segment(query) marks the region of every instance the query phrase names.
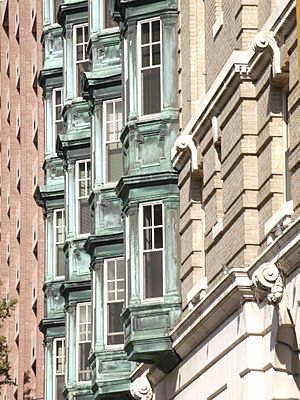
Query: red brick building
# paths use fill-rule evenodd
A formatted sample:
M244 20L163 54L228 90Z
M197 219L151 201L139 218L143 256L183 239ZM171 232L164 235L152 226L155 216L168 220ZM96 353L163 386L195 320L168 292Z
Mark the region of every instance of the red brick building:
M12 317L6 323L3 332L7 337L10 349L11 375L17 385L2 387L2 399L35 399L43 397L43 355L42 336L39 332L38 325L43 313L42 279L43 273L43 224L42 211L36 204L33 196L36 188L43 178L42 166L43 160L43 111L40 88L37 83L37 78L42 59L42 49L40 44L42 3L34 0L4 0L0 2L1 18L0 37L1 53L1 125L0 130L1 150L0 154L1 200L0 218L1 226L0 253L1 295L10 299L15 298L18 302Z

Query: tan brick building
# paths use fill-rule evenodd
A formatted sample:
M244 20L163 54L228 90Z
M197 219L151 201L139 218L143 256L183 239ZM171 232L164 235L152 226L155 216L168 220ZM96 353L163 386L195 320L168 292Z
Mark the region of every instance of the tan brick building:
M263 1L216 0L212 1L181 0L179 4L179 102L181 117L181 132L174 145L172 152L173 165L179 172L182 300L183 317L171 333L173 348L183 361L167 375L148 365L143 365L133 374L133 378L143 377L145 386L155 393L155 399L234 400L299 399L299 355L300 323L298 310L300 297L299 286L300 191L299 74L297 61L296 2L291 0Z
M38 324L42 316L43 309L42 284L44 253L43 255L43 225L42 210L35 204L34 195L37 186L42 179L43 145L43 112L41 104L41 91L37 84L37 78L42 56L40 41L41 31L41 18L42 6L40 1L18 0L4 0L0 2L1 16L0 38L1 54L1 138L0 168L1 186L1 210L0 214L1 230L0 250L1 258L0 262L2 287L1 296L11 299L17 299L18 303L10 320L6 322L3 334L7 336L10 349L11 376L17 386L6 386L1 389L2 399L26 399L43 398L43 357L42 336L38 330Z

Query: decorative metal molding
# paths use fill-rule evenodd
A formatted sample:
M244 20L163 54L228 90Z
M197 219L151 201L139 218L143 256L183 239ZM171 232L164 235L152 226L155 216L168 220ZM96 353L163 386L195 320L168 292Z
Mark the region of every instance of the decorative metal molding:
M194 171L198 169L197 150L196 146L193 139L190 135L180 135L176 140L172 149L171 154L171 159L173 160L178 152L182 152L188 148L190 149L191 155L191 160L192 170Z
M130 388L130 392L134 399L139 400L152 400L153 396L153 392L149 381L146 377L140 377L135 380L135 381L131 383Z
M268 291L270 292L267 297L269 302L275 304L280 302L283 296L284 287L284 283L283 274L282 270L277 268L274 262L268 262L261 265L258 269L253 275L252 280L255 286L260 289L264 291Z
M254 52L262 52L266 50L270 52L270 54L272 57L272 68L273 78L277 74L281 73L280 56L280 50L276 41L274 32L270 31L262 31L258 33L257 34L252 43L252 47Z

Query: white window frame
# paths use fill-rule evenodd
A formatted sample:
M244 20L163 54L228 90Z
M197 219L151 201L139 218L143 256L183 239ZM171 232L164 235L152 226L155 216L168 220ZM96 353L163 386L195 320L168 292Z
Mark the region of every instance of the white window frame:
M106 148L108 144L117 143L121 143L120 138L117 140L111 141L107 141L107 123L112 123L116 124L119 120L115 119L111 121L108 122L106 119L107 111L106 113L107 108L107 104L113 104L114 114L115 117L115 103L120 102L121 102L121 107L123 106L122 103L122 98L118 98L109 100L103 102L102 120L103 128L103 161L104 159L103 166L103 178L105 184L107 185L111 185L115 186L117 182L118 181L109 181L107 178L107 155ZM121 115L121 119L120 120L122 126L123 124L123 115ZM121 134L121 130L119 133Z
M78 24L73 26L73 71L74 75L73 80L74 80L73 85L73 89L74 97L77 98L81 98L80 94L78 93L77 92L77 84L78 80L77 71L77 64L84 62L89 61L89 56L88 58L83 58L83 59L79 61L75 58L77 58L77 48L76 35L77 29L83 29L83 41L80 45L85 44L87 45L89 37L89 35L87 32L87 38L85 37L84 28L87 27L88 29L88 23L83 23L85 24ZM87 46L83 46L83 54L85 57L87 56L86 47ZM88 40L85 42L86 38Z
M118 25L114 27L110 27L110 28L105 27L105 17L106 11L105 7L106 3L105 0L102 0L102 7L101 4L101 0L100 3L100 29L104 31L111 32L117 31L119 30L119 26Z
M90 163L90 187L92 187L91 174L91 160L89 159L84 159L82 160L77 160L75 166L75 185L76 191L75 189L76 197L76 203L75 207L76 211L76 230L77 236L81 237L85 237L89 235L91 233L79 233L79 226L80 228L79 221L79 200L80 200L84 198L88 199L90 194L90 192L87 196L83 197L79 197L79 165L83 163ZM87 171L87 167L85 167L85 171ZM89 179L85 179L86 181Z
M162 302L165 295L165 278L166 280L165 273L165 216L164 205L162 201L155 201L151 202L139 203L139 250L140 268L139 272L140 276L140 288L141 300L143 303ZM158 204L162 205L162 226L163 238L162 257L162 261L163 283L162 281L163 289L163 295L159 297L145 298L144 289L144 264L143 260L144 250L144 242L143 233L144 229L143 222L143 207L151 205L153 206ZM152 229L159 226L152 225Z
M163 108L163 61L162 63L163 58L163 54L162 31L162 21L160 17L155 17L148 19L138 21L137 28L137 50L138 72L138 113L141 119L145 119L145 120L154 118L160 116ZM141 26L145 23L152 22L154 21L160 21L160 80L160 85L161 107L161 111L157 113L149 114L145 114L147 115L142 114L142 73L141 50ZM149 69L154 67L146 67ZM142 69L146 69L145 67Z
M58 275L57 272L57 247L59 244L63 244L65 240L66 230L65 212L65 208L61 208L59 209L55 209L53 212L53 277L55 280L59 280L64 279L64 275ZM62 211L62 218L63 226L62 224L63 230L63 236L64 240L61 242L57 242L57 227L58 229L57 220L57 214Z
M91 302L83 302L81 303L77 303L76 308L76 380L77 384L88 384L91 380L91 368L90 371L90 379L85 381L80 381L79 378L79 344L82 343L87 343L92 342L92 340L88 341L79 341L80 323L79 324L80 318L80 308L85 306L86 310L90 305L90 319L91 333L92 331L92 318L91 313L92 315L92 309ZM88 321L87 323L84 324L88 324Z
M53 341L53 391L53 399L57 399L56 386L56 380L57 376L65 376L66 366L66 352L65 339L66 338L63 337L59 338L55 338ZM56 362L58 358L61 358L63 367L62 366L63 372L61 373L57 373L56 366ZM62 342L62 357L58 357L57 352L57 344L58 342Z
M59 107L61 107L61 112L63 108L63 104L64 94L63 87L58 87L60 88L54 88L52 91L52 113L53 133L53 150L54 154L56 151L56 142L57 136L56 129L56 125L58 122L62 122L63 120L62 115L61 117L58 121L56 118L56 109ZM61 92L61 104L56 104L56 94L57 92Z
M108 267L107 264L112 261L116 262L120 260L124 261L123 262L124 268L124 297L123 304L125 304L126 300L126 268L125 261L124 257L116 257L114 258L105 259L104 262L104 277L103 281L104 283L103 287L104 307L104 343L106 348L123 348L124 344L124 340L123 339L123 343L115 345L110 345L107 343L108 329L108 323L107 325L108 319L107 306L108 302L111 303L114 301L108 301L107 291L107 287L106 286L108 281L107 276L108 276L107 271ZM116 279L116 281L120 281L120 279Z

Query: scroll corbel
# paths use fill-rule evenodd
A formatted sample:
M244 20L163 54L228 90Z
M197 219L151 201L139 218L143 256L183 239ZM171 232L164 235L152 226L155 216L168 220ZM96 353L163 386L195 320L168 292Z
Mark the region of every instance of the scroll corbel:
M252 47L254 52L262 52L266 50L271 53L272 61L272 65L273 79L276 74L280 74L281 72L280 54L280 50L276 41L274 32L270 31L262 31L257 33L252 43Z
M138 378L130 384L130 392L133 398L137 400L152 400L153 396L153 392L149 381L145 376Z
M194 142L194 141L190 135L180 135L176 140L173 146L171 153L171 159L173 160L178 152L181 152L188 148L189 148L191 155L191 160L192 170L195 171L198 169L197 150L196 146Z

